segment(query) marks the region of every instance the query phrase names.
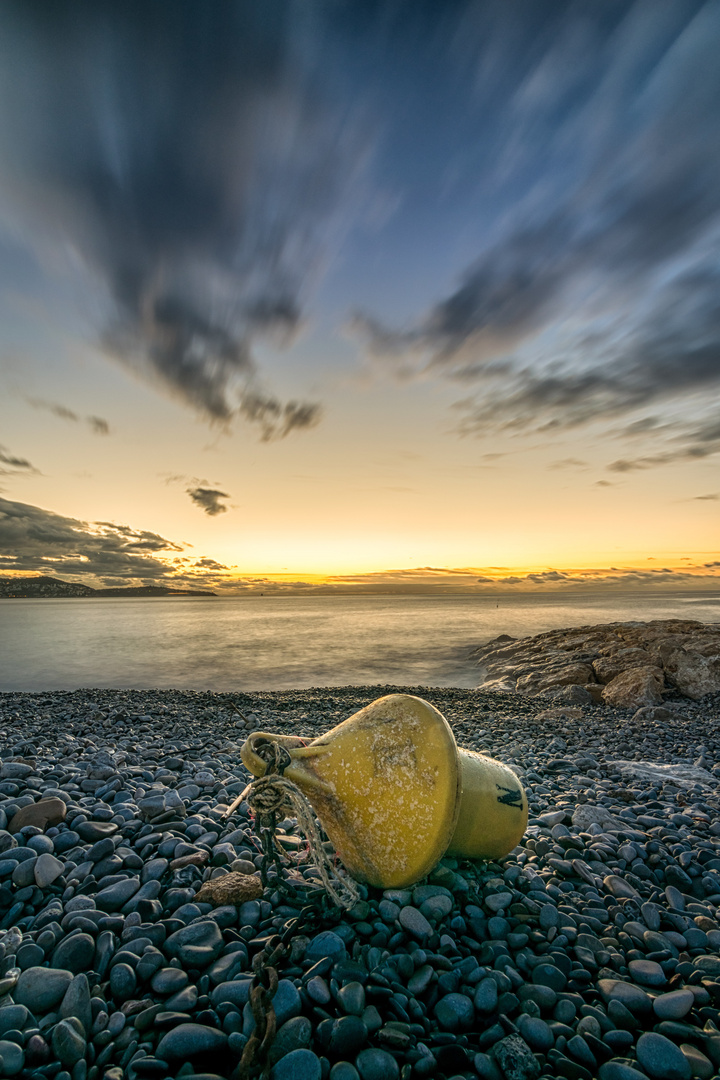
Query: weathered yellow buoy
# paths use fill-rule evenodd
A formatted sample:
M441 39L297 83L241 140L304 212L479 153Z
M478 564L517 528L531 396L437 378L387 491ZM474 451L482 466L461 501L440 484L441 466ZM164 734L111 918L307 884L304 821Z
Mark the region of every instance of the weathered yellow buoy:
M240 751L244 765L257 777L264 776L268 764L258 752L267 742L277 742L291 758L282 775L295 783L309 801L348 871L355 879L383 888L408 886L426 875L444 854L468 858L500 858L517 845L525 830L528 816L527 799L518 777L506 766L480 754L457 747L452 730L438 710L420 698L400 693L380 698L309 744L296 737L254 732Z

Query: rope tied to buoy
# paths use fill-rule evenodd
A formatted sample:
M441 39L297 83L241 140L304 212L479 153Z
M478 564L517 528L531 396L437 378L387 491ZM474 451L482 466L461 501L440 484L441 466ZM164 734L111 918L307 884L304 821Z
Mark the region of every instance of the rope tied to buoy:
M354 881L333 864L325 850L312 807L298 786L281 773L291 760L287 751L276 742L268 742L258 751L268 764L265 776L253 779L225 813L227 817L243 800L247 801L260 827L277 847L277 841L275 835L276 823L286 817L295 817L308 845L310 861L318 873L323 886L328 896L337 907L349 910L360 900L360 894Z

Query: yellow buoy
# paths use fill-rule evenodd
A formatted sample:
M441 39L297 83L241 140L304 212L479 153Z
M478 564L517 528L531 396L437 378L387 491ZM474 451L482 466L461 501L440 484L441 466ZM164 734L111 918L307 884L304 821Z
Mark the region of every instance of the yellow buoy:
M400 887L414 883L429 873L444 854L467 858L500 858L516 846L525 831L528 813L526 796L518 777L506 766L480 754L457 747L452 731L444 717L430 703L411 695L395 694L380 698L309 744L296 737L254 732L240 751L244 765L257 777L264 775L268 764L258 752L268 742L278 743L291 759L282 773L305 794L346 868L355 879L383 888Z

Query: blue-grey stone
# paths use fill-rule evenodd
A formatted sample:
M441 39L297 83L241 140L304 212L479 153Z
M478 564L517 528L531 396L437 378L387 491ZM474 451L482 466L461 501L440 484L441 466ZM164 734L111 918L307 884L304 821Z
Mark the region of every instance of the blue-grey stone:
M334 1064L330 1070L329 1076L329 1080L360 1080L360 1075L355 1067L352 1063L345 1061L341 1061Z
M110 975L110 991L116 1002L124 1002L132 998L137 988L137 980L134 969L126 963L117 963L111 968Z
M302 1010L302 1002L298 990L290 979L280 979L273 1001L273 1006L275 1011L278 1027L290 1019L300 1014ZM244 1020L243 1033L248 1037L255 1028L255 1022L250 1005L246 1003L243 1015ZM227 986L233 984L223 984Z
M178 958L184 967L203 969L216 960L225 945L219 925L213 919L200 919L180 929L170 936L165 943L164 950L167 955Z
M486 1014L491 1013L497 1008L498 1000L498 988L497 983L492 977L487 977L480 980L476 988L474 1000L475 1008L480 1012Z
M189 979L187 973L181 969L172 967L163 967L154 974L151 980L151 987L154 992L162 995L175 993L184 988L188 983Z
M634 1015L642 1016L650 1014L652 1010L652 1001L642 988L618 979L598 979L598 988L604 1000L609 1003L615 1001L619 1002Z
M86 1050L86 1040L82 1031L82 1025L73 1018L62 1019L53 1029L52 1038L52 1047L56 1056L62 1064L71 1068L84 1057Z
M597 1062L585 1039L579 1033L568 1039L566 1048L571 1057L585 1067L593 1071L597 1068Z
M701 971L705 975L714 978L720 977L720 957L712 955L704 955L693 958L693 966Z
M682 1020L694 1006L695 998L691 990L687 988L681 988L658 996L653 1001L653 1009L659 1020Z
M23 1069L25 1056L22 1047L13 1042L5 1040L0 1040L0 1059L2 1062L2 1075L5 1077L13 1077Z
M112 822L90 821L86 821L75 826L75 830L83 841L92 843L105 837L114 835L118 830L118 826Z
M362 1080L398 1080L399 1074L399 1066L394 1057L386 1051L378 1048L368 1048L358 1054L355 1064Z
M422 940L430 936L433 931L432 925L420 910L410 905L408 905L400 909L399 920L401 927L416 938Z
M270 1074L270 1080L321 1080L322 1074L322 1069L320 1060L315 1053L308 1049L301 1048L292 1051L279 1060L273 1067Z
M89 934L82 932L62 939L52 956L52 967L69 970L75 975L91 969L96 947L95 939Z
M81 1022L86 1038L89 1034L92 1026L92 1013L90 989L89 982L86 974L82 973L76 975L66 991L59 1008L59 1014L61 1018L75 1017Z
M211 1004L215 1008L222 1003L229 1003L239 1006L245 1005L249 999L249 993L252 986L252 978L245 978L228 982L224 982L215 987L211 993Z
M344 941L334 931L323 931L311 939L307 947L305 955L305 960L315 962L326 957L332 957L336 959L340 959L345 956L346 950Z
M278 1029L270 1050L270 1061L272 1065L286 1055L296 1050L310 1047L312 1042L312 1023L306 1016L296 1016L289 1020Z
M201 1055L218 1053L224 1050L227 1044L227 1036L221 1031L212 1027L194 1023L183 1023L174 1028L162 1037L157 1047L157 1056L171 1063L197 1057Z
M326 1005L331 999L331 995L330 990L325 979L320 976L315 976L306 983L305 989L312 1001L321 1006Z
M558 926L559 922L559 913L552 903L547 903L542 905L539 915L539 923L541 928L545 930Z
M453 898L443 895L430 896L420 907L421 913L434 922L438 922L447 917L451 912L453 908Z
M600 1066L598 1073L599 1080L647 1080L646 1074L639 1071L623 1061L611 1060Z
M115 845L111 837L108 836L98 841L90 847L87 853L87 859L95 863L99 862L114 854L115 850Z
M199 993L197 986L192 983L169 998L164 1003L164 1008L169 1011L184 1012L189 1012L194 1009L198 1001Z
M351 981L342 986L337 995L338 1002L345 1013L360 1016L362 1016L365 1006L365 990L362 984L357 981Z
M43 949L33 942L27 941L16 952L17 965L22 971L32 966L38 966L42 964L45 958L45 954Z
M544 962L539 964L533 969L532 976L532 981L537 985L542 985L547 986L559 993L563 991L567 983L567 977L560 969L549 963Z
M352 1059L365 1045L368 1034L367 1027L361 1018L352 1015L348 1015L335 1020L332 1025L328 1050L330 1056L341 1059Z
M628 964L628 972L634 982L638 983L644 986L657 987L664 985L668 980L660 964L654 961L643 959L631 960Z
M0 1009L0 1037L10 1030L22 1030L28 1022L30 1015L28 1009L23 1005L7 1005Z
M38 966L29 968L22 972L12 994L16 1003L24 1005L33 1013L44 1013L59 1005L73 979L72 971L47 968Z
M534 1017L526 1015L521 1015L516 1022L521 1035L534 1052L546 1053L554 1044L554 1038L553 1033L549 1025L539 1017Z
M122 879L100 890L95 896L96 908L108 913L119 911L135 894L140 889L140 882L138 878L133 877Z
M468 1030L472 1026L474 1018L474 1010L473 1001L465 995L460 993L450 993L441 998L434 1007L434 1014L442 1031L452 1032Z
M64 872L65 868L63 862L48 851L44 851L38 858L34 866L34 876L36 885L41 889L47 888L55 882Z
M662 1035L653 1032L643 1034L638 1040L636 1046L636 1052L638 1063L653 1080L690 1080L692 1073L690 1064L680 1049L669 1039Z

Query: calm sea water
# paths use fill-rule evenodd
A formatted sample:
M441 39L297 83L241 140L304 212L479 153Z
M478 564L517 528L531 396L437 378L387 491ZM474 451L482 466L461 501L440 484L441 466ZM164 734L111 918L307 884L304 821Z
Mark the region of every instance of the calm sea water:
M556 628L614 621L678 617L720 622L719 597L606 595L542 599L535 595L502 600L471 597L379 597L125 598L0 600L0 690L43 690L91 688L170 688L232 690L304 688L312 686L381 684L472 687L479 679L470 651L503 632L518 637Z

